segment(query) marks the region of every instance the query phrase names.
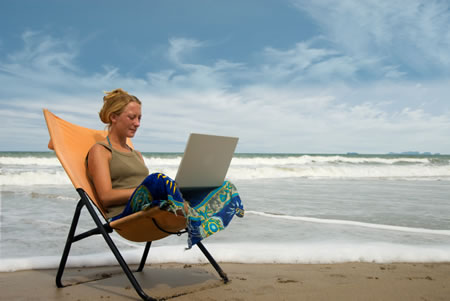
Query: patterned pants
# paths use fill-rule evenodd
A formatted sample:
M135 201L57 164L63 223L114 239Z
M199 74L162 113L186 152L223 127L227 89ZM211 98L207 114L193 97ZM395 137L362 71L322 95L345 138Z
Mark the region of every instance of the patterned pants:
M128 202L126 207L121 214L113 218L113 220L144 210L157 206L161 209L178 214L182 212L187 219L187 224L189 236L188 241L188 249L203 239L226 228L235 214L239 217L244 217L244 211L242 203L238 193L234 185L230 182L226 181L219 187L212 190L205 195L196 199L190 199L186 212L185 202L175 182L164 174L160 173L155 173L148 176L135 191Z

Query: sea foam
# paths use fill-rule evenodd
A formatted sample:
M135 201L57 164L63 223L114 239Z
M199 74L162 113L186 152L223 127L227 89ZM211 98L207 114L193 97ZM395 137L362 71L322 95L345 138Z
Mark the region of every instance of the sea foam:
M371 262L380 263L403 262L450 262L450 247L442 246L410 246L398 244L380 243L363 243L358 245L342 243L316 242L301 243L297 242L289 243L267 243L207 244L207 248L218 262L247 263L254 264L258 263L275 264L326 264L350 262ZM197 247L187 251L184 246L178 245L176 246L153 246L146 264L175 263L188 263L192 264L209 262ZM44 256L42 257L14 258L3 259L0 263L0 272L9 272L33 269L54 269L59 266L60 256ZM92 267L118 265L116 260L110 252L94 254L73 256L69 256L66 267ZM128 264L138 264L142 255L143 247L139 247L132 250L122 251L123 255Z
M450 163L448 157L438 158L422 158L377 156L361 156L355 157L338 155L334 156L299 155L270 156L266 155L242 156L233 157L227 176L231 180L248 180L278 178L342 179L352 178L413 179L450 180ZM30 156L22 157L0 156L0 183L4 185L50 185L71 184L55 157L37 157ZM143 159L151 172L162 172L173 178L175 177L181 160L181 155L163 156L145 155Z

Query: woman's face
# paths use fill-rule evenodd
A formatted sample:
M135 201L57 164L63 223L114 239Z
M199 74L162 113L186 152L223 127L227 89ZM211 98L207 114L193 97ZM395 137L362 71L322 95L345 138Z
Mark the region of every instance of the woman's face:
M125 108L123 112L119 115L113 114L111 116L112 125L117 132L121 135L125 136L129 138L133 138L137 130L140 125L141 115L141 105L136 102L130 102Z

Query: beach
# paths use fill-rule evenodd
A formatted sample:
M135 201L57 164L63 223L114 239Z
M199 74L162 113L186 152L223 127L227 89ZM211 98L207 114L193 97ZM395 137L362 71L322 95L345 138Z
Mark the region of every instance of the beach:
M143 272L135 274L145 292L152 297L179 300L306 300L420 300L449 300L450 292L450 263L397 263L381 264L356 262L336 264L244 264L222 263L221 265L231 281L227 285L223 283L209 264L186 265L182 264L162 264L146 266ZM85 269L75 268L66 270L63 280L67 283L79 283L59 289L54 283L55 269L22 271L10 273L0 273L0 277L2 300L141 300L119 267L97 267Z

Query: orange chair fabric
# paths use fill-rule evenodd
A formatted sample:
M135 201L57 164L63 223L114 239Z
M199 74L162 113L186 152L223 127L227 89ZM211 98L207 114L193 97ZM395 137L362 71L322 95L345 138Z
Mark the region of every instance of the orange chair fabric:
M105 218L106 208L103 207L96 194L94 186L88 177L85 162L88 151L97 141L104 140L107 134L107 131L95 130L79 126L66 121L58 117L44 108L44 114L50 136L49 148L55 151L56 155L70 179L73 185L77 189L83 189ZM157 207L146 211L138 212L112 222L109 224L113 229L123 237L129 240L138 242L151 241L163 238L170 234L160 231L153 221L154 218L160 227L169 232L178 232L186 227L186 219L182 216L177 216L172 213L161 210ZM127 143L132 146L130 139Z

